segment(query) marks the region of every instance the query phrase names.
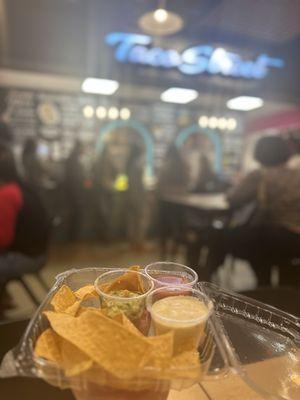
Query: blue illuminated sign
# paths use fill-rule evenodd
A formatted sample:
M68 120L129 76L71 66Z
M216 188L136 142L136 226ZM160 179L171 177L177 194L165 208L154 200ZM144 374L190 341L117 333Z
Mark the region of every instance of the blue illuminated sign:
M237 78L256 79L263 79L268 73L270 68L282 68L284 65L284 60L277 58L273 58L265 54L261 54L254 60L246 60L236 53L228 51L220 47L215 47L208 45L202 45L191 47L180 52L173 49L165 49L152 46L152 39L150 36L137 34L117 32L111 32L106 37L106 43L111 46L115 46L115 57L119 62L137 64L168 69L176 68L184 74L191 75L195 75L207 73L213 75L218 74Z

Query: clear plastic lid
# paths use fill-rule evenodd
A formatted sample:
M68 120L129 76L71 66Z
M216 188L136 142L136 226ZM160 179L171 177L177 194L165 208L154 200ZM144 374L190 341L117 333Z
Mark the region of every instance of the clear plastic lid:
M229 292L209 283L199 283L198 288L206 294L214 303L215 313L213 317L213 323L231 368L240 375L243 381L263 397L269 399L286 399L293 400L300 399L300 387L299 383L300 369L300 319L277 309L244 296Z

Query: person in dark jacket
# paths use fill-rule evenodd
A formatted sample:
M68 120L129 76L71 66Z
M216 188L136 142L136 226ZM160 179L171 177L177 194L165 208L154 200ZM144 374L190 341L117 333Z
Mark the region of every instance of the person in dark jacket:
M80 236L80 232L82 221L83 210L84 196L84 173L83 168L80 161L80 157L82 149L82 144L77 140L74 145L73 149L69 157L66 161L65 168L65 187L68 210L69 210L69 236L68 234L70 240L77 240Z
M43 171L44 172L40 162L37 156L37 142L33 137L29 137L25 142L22 154L22 159L24 179L26 182L38 189L42 186Z
M261 165L261 168L250 173L236 186L228 193L227 197L231 210L238 210L250 204L254 204L253 211L249 217L247 222L225 230L212 232L208 245L210 252L208 263L208 277L203 278L210 279L211 275L222 262L226 254L230 254L238 258L244 259L250 262L256 274L259 285L270 285L270 274L272 265L279 263L291 257L300 255L299 247L300 243L300 170L290 170L287 165L290 156L290 152L284 139L278 136L268 136L260 139L257 143L254 156Z
M5 122L1 121L0 122L0 143L5 144L9 146L12 144L13 140L13 134L11 130L8 125Z
M147 226L146 215L145 211L147 206L146 202L147 200L146 191L143 182L143 176L144 168L142 156L142 150L139 145L134 144L131 148L127 165L128 184L127 197L127 211L126 209L127 217L127 234L131 245L137 249L141 249L144 243L143 242L145 238Z
M166 196L174 194L182 194L187 191L188 183L188 170L186 165L180 152L175 144L171 144L166 153L162 167L159 175L158 184L158 225L160 245L160 255L161 259L165 259L168 256L174 257L178 248L177 244L181 234L182 223L181 219L181 215L178 214L178 208L170 203L165 201Z

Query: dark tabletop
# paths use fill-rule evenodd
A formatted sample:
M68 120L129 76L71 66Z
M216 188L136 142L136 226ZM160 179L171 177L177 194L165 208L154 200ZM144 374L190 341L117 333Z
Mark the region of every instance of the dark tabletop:
M226 200L225 193L207 194L196 194L186 193L184 194L171 194L163 196L163 201L185 207L206 211L225 212L229 211L229 206Z
M268 288L260 288L253 290L246 291L242 293L244 295L272 306L280 309L295 316L300 317L300 291L289 287L284 287L272 288L266 287Z
M74 400L74 398L69 390L61 390L46 383L40 379L24 378L19 377L17 378L10 378L0 379L0 399L3 400ZM25 329L29 321L16 321L18 322L0 323L0 360L9 349L13 348L17 344Z

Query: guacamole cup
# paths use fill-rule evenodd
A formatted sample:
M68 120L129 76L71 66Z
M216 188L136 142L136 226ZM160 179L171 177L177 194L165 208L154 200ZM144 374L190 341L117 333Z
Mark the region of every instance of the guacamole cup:
M154 284L150 278L141 272L137 271L119 269L107 272L98 277L95 282L95 288L100 298L101 308L108 317L113 318L120 314L125 314L128 319L135 324L135 326L145 334L148 333L150 322L150 318L145 306L146 298L151 292L153 290ZM126 273L128 277L128 284L124 277ZM130 279L134 281L133 283Z

